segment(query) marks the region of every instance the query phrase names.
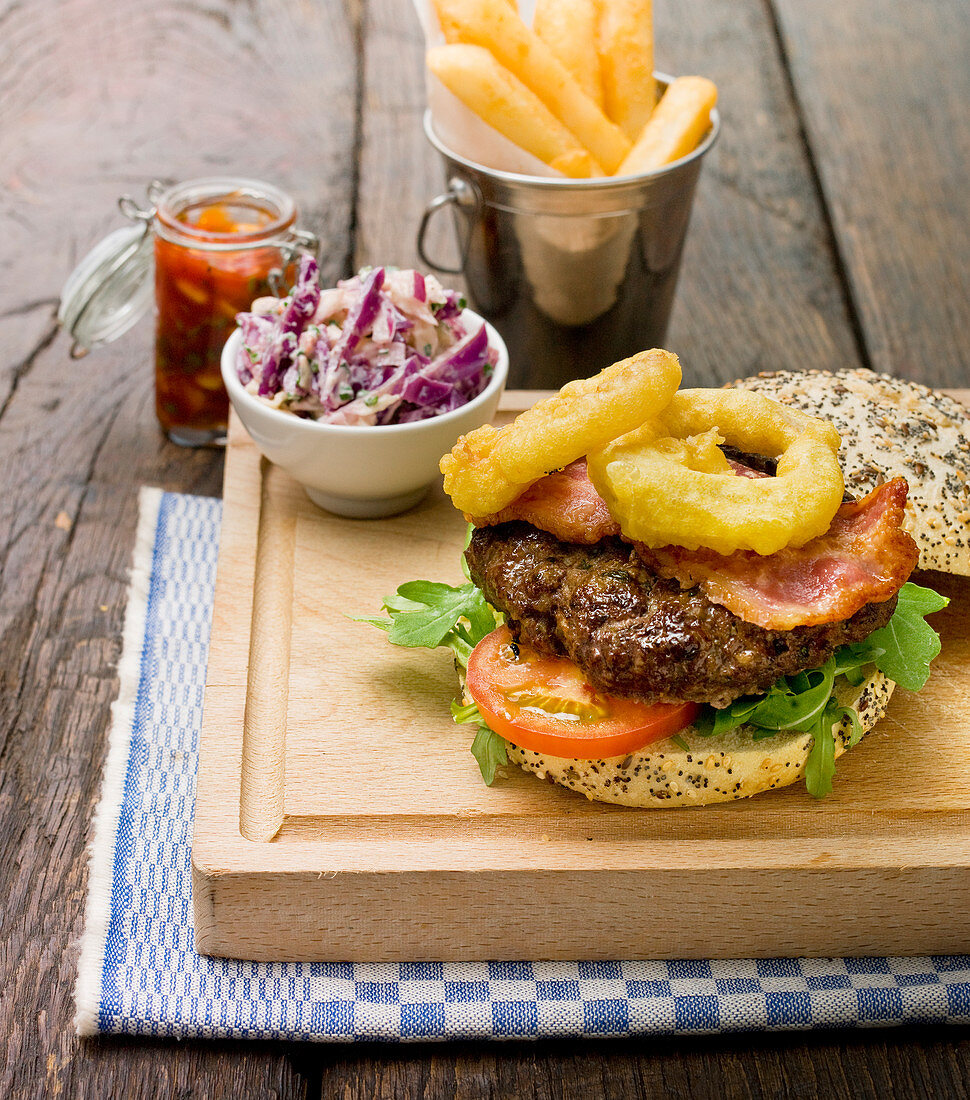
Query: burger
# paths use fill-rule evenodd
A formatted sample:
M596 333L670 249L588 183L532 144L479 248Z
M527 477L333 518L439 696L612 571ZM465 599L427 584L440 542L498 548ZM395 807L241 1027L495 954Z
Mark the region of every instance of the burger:
M884 713L895 686L919 691L941 642L923 617L946 606L946 599L909 579L916 567L970 573L967 546L968 417L957 403L910 383L862 372L775 374L737 382L736 401L721 391L678 391L680 367L668 352L646 352L564 391L508 427L465 438L442 461L446 490L471 524L464 558L468 583L457 588L414 581L386 603L391 642L451 647L464 685L454 718L479 726L473 749L487 782L508 762L598 801L638 807L701 805L745 797L803 779L812 796L830 792L838 756L861 740Z

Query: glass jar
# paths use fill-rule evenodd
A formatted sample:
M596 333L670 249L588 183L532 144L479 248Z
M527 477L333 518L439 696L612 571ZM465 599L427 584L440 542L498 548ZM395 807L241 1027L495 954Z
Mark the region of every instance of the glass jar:
M155 347L155 410L162 429L170 440L185 447L223 444L228 420L228 399L221 380L220 359L223 346L234 329L236 313L247 310L255 298L281 291L293 281L295 260L300 251L316 252L317 238L296 228L296 207L291 197L271 184L246 179L215 177L168 185L154 181L147 191L151 205L144 210L127 196L118 201L123 213L137 225L114 232L86 258L64 286L59 317L75 339L71 354L76 357L128 330L150 305L153 281L156 322Z

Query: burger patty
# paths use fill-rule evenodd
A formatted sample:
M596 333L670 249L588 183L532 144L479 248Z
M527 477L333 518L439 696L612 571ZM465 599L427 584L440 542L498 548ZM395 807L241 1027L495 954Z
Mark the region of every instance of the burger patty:
M688 699L722 708L740 696L764 693L779 677L822 666L837 647L862 640L891 619L897 599L867 605L847 620L785 631L767 630L747 622L703 596L698 589L682 589L677 581L660 578L641 561L631 546L614 537L590 546L569 545L526 523L517 521L476 529L466 552L471 577L490 603L505 614L514 636L543 654L569 656L597 689L650 703Z

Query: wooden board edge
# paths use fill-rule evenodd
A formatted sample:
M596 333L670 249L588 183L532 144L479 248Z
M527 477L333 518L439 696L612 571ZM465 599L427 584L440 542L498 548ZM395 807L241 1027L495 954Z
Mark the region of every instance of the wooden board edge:
M246 551L246 546L256 546L259 521L259 496L253 502L248 472L259 467L260 455L236 416L231 412L223 490L224 502L210 636L221 634L222 645L210 646L199 743L199 753L193 826L192 855L225 829L224 817L226 804L237 807L236 828L229 841L242 837L239 827L242 770L242 744L256 566L255 555ZM245 532L239 537L226 538L226 517L231 507ZM236 780L228 786L224 777L228 771ZM224 731L229 731L228 737L219 736Z
M426 958L576 958L737 957L741 947L733 931L716 946L709 939L687 942L677 921L694 898L721 883L736 893L737 905L751 903L751 869L711 868L691 874L679 868L661 871L662 890L646 899L631 891L641 909L664 912L677 933L658 938L634 919L619 938L583 940L590 927L586 917L562 934L560 946L536 940L534 931L507 927L511 879L523 871L386 871L379 874L323 873L313 845L301 844L303 865L280 873L248 869L264 847L231 830L218 844L207 838L193 852L193 884L198 950L207 954L273 960L284 958L392 961ZM792 940L789 922L771 920L758 941L765 957L793 954L946 954L966 947L962 929L955 933L951 904L970 901L970 874L965 866L941 865L940 853L914 867L910 852L898 849L892 866L792 868L756 871L761 884L779 888L766 899L769 907L783 906L785 892L803 890L808 875L813 901L800 907L805 923L827 929L824 937L802 931ZM469 910L464 920L475 933L458 944L447 938L415 908L415 899L437 899L437 912L444 914L452 904ZM359 937L362 906L371 892L395 921L406 921L405 935L384 924ZM595 872L570 872L583 882L591 875L611 876L589 887L594 900L624 888L624 875L644 876L644 870L599 869ZM235 458L260 464L257 450L240 428L235 437ZM946 914L926 920L925 903L943 891L948 899ZM879 930L879 939L856 943L852 929L862 919ZM239 491L229 472L240 463L227 454L227 500ZM507 924L500 941L483 934L482 928L501 925ZM513 931L520 935L521 954L510 954L508 944ZM855 895L879 899L868 907L850 904ZM249 631L233 645L237 657L249 644ZM523 886L521 903L536 901L536 890ZM540 395L511 390L513 412L517 394L528 393L522 404ZM952 393L970 404L970 390ZM259 926L272 928L269 945ZM200 745L200 787L204 770ZM888 925L883 918L888 911L895 915ZM328 914L321 931L321 912Z
M196 945L200 953L269 961L401 961L513 959L622 959L864 956L946 954L965 952L966 931L952 916L970 906L970 869L922 868L847 872L782 871L774 873L698 870L658 875L590 869L584 872L492 872L457 876L414 872L375 876L345 875L259 876L225 874L196 888L204 890L197 912Z

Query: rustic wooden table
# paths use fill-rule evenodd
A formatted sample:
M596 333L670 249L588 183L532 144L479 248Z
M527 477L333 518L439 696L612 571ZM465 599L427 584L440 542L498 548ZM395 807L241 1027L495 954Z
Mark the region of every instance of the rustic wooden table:
M369 260L413 265L415 225L425 202L441 188L440 169L422 137L422 41L408 0L227 1L0 0L0 215L3 225L0 277L0 717L0 860L3 1065L0 1092L9 1097L585 1095L925 1097L964 1094L970 1075L970 1033L958 1029L748 1036L663 1042L603 1042L348 1048L254 1043L77 1042L72 1029L72 990L86 881L84 845L98 788L119 649L139 484L202 494L219 494L223 457L214 451L184 451L163 441L154 421L149 323L82 362L71 361L55 319L58 292L73 263L119 220L114 200L158 175L179 178L236 172L276 181L296 194L306 223L323 238L323 278L337 278ZM668 345L681 355L689 381L708 385L764 368L863 365L950 387L970 384L970 194L963 171L970 160L970 29L965 0L902 5L892 0L685 0L657 1L658 68L710 75L722 90L723 136L704 168Z

